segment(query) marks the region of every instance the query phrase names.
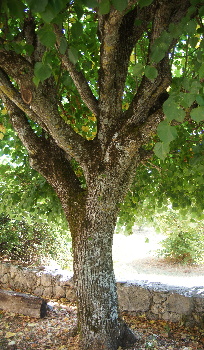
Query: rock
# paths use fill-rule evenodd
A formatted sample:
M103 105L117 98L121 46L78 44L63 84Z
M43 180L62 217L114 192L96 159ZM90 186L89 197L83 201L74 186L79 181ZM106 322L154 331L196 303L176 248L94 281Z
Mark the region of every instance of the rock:
M8 291L0 289L0 309L2 309L10 312L15 313L21 314L33 317L40 318L44 317L46 314L46 304L47 304L45 300L39 297L23 293L19 293L14 291Z

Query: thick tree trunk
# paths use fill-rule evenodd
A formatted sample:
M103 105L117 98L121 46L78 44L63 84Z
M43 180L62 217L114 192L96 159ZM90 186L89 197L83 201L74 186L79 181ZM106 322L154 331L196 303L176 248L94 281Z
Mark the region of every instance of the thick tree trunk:
M79 329L81 336L81 348L84 350L117 350L119 346L134 344L136 340L134 335L119 317L118 308L118 302L112 257L112 249L113 235L117 217L118 207L117 203L113 201L113 190L108 197L106 191L101 194L101 186L99 192L94 185L93 190L87 197L84 206L84 210L79 210L74 216L78 217L78 228L80 228L80 232L73 232L74 272L74 277L78 306L78 315Z

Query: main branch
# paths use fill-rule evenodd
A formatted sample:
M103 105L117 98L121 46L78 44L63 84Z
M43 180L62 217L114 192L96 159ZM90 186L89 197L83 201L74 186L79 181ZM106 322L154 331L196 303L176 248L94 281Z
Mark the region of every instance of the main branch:
M70 61L68 51L67 49L64 55L59 53L63 64L69 73L81 97L83 101L92 112L96 115L98 115L98 102L91 90L86 79L85 78L82 72L77 70L74 64ZM54 28L57 39L57 47L59 51L59 49L60 43L63 37L63 34L59 29L57 25L55 25Z
M0 58L0 90L19 108L31 119L36 122L48 132L56 141L59 147L63 149L68 154L76 159L79 163L86 163L90 156L89 151L88 142L79 135L75 133L73 129L63 120L58 111L58 107L56 101L56 96L55 87L48 82L40 83L37 89L33 84L32 79L34 74L31 64L22 57L12 52L6 52L2 50ZM24 102L22 91L22 87L24 87L31 97L28 101ZM19 92L10 81L9 77L17 82L21 88Z

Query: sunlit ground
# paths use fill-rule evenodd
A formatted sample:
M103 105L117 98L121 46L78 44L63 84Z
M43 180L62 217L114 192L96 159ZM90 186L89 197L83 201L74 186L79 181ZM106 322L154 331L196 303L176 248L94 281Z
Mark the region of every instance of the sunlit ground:
M153 282L159 282L174 286L184 286L189 287L204 286L204 265L196 265L192 266L186 265L168 263L163 259L158 257L156 253L157 249L161 248L160 241L166 237L150 231L140 233L135 233L129 236L125 236L120 234L114 236L113 253L113 257L116 279L120 281L135 280Z

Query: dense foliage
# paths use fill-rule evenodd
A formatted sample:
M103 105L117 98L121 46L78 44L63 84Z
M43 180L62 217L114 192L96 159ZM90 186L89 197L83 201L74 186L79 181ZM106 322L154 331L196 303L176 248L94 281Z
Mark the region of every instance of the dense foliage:
M38 223L36 219L34 220L30 219L28 223L25 219L18 220L9 218L8 216L1 214L0 219L1 232L0 239L0 259L8 261L12 261L23 264L30 265L48 264L54 259L63 268L70 268L72 263L71 254L68 257L67 251L71 249L70 242L71 240L68 233L56 230L52 225L51 229L47 224Z
M192 264L195 263L204 263L204 236L203 232L204 226L204 222L199 221L190 219L188 215L185 219L178 212L168 208L165 213L161 214L156 214L154 219L156 224L157 230L163 233L167 236L161 243L161 248L158 252L158 255L165 257L168 261L176 263Z
M4 149L9 153L1 171L9 176L2 179L3 209L5 214L17 204L29 219L30 212L36 218L39 208L43 206L42 216L64 219L59 208L58 196L68 221L73 243L74 281L78 306L78 315L82 349L115 350L121 347L125 348L136 341L135 336L119 317L117 295L112 260L112 239L118 215L130 225L135 215L148 210L149 217L168 204L174 208L180 208L183 214L190 212L202 216L203 208L201 175L202 169L204 105L203 24L204 5L198 0L72 0L68 2L64 0L3 0L0 5L0 97L2 101L0 135ZM7 133L11 124L27 151L30 165L47 180L55 192L32 170L28 169L27 158L14 135ZM18 177L19 189L12 188L12 176L15 172ZM126 204L122 204L132 184L131 192L127 195ZM7 182L12 191L8 196ZM11 164L16 157L18 165ZM135 184L133 180L137 170Z
M126 231L130 233L135 222L144 224L155 223L155 213L165 211L167 206L171 203L174 209L179 209L184 218L186 215L202 220L204 207L203 188L203 119L204 102L203 91L203 26L202 21L203 7L200 8L198 18L189 22L185 18L176 30L172 27L169 33L163 32L152 55L155 62L160 60L172 35L178 35L182 32L179 41L171 56L173 75L173 82L168 100L164 103L163 108L166 118L158 127L158 133L146 147L149 151L154 148L155 154L138 168L134 183L124 202L121 206L120 216L118 222L118 230L125 225ZM7 155L0 167L1 180L0 184L1 192L0 206L1 212L18 217L26 217L30 221L30 214L38 220L44 220L60 228L66 228L66 222L58 199L50 186L37 172L30 168L28 161L27 152L13 131L7 117L7 112L3 104L1 110L2 123L0 128L1 148L1 155ZM72 127L84 137L91 140L96 134L96 117L90 114L84 105L84 112L77 96L76 88L69 74L63 72L58 57L54 54L56 37L49 22L56 16L60 18L60 9L63 5L63 1L54 7L46 2L31 2L28 2L34 12L42 12L41 17L47 24L37 32L41 42L46 46L41 63L36 63L34 80L37 85L53 73L59 85L59 94L63 95L60 105L62 116ZM81 66L84 70L93 89L96 76L96 68L99 64L99 57L93 53L98 50L98 43L96 39L97 32L92 20L95 16L88 7L97 6L93 1L88 2L84 13L83 1L79 2L68 8L67 36L70 40L69 47L69 54L71 61ZM132 97L132 91L138 87L144 73L149 77L153 79L157 72L153 66L146 66L145 58L147 53L148 38L145 34L135 47L130 57L129 74L127 79L123 105L124 110L128 108ZM7 49L12 49L17 52L32 55L32 46L21 39L19 29L15 25L15 18L19 16L19 26L23 19L22 12L25 5L19 0L17 12L17 5L4 1L1 6L1 11L6 14L1 27L6 24L15 28L7 39ZM109 1L102 1L100 7L102 14L109 11ZM82 171L76 162L75 169L78 176L84 184ZM59 50L62 54L67 47L67 43L62 38ZM114 2L114 6L122 8L125 4ZM41 133L41 129L33 123L36 133ZM17 41L10 40L16 36L20 36ZM2 29L2 38L6 36L6 32ZM192 110L192 103L196 104ZM190 112L192 120L189 122ZM10 12L14 18L9 17ZM185 120L188 113L188 121ZM93 93L98 94L96 89Z

